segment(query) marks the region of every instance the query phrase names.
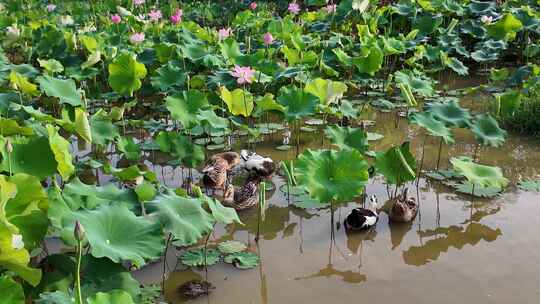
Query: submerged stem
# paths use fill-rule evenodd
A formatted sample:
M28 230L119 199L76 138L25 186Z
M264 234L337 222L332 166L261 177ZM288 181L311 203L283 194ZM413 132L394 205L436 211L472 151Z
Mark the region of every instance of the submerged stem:
M443 142L443 138L441 137L439 146L438 157L436 167L437 172L439 169L441 154Z

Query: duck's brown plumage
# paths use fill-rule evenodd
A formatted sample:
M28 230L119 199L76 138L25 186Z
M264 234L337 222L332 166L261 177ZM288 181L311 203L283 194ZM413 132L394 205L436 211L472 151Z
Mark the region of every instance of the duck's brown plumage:
M409 222L414 219L418 212L418 204L414 197L407 197L408 190L406 188L404 192L397 200L395 200L393 204L389 214L390 220L396 222Z
M225 153L214 154L206 164L202 171L204 175L203 176L203 183L205 187L213 189L224 189L227 178L227 174L229 170L230 170L240 162L240 157L238 153L234 152L223 152Z
M243 210L251 208L257 205L259 201L259 193L258 180L248 179L245 184L240 187L234 187L233 185L229 185L224 195L224 204L237 210Z

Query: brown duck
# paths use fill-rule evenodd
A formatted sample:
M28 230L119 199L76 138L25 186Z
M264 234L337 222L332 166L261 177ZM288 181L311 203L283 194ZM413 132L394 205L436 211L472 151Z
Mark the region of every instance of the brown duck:
M418 204L415 198L407 196L408 192L408 188L405 188L403 193L398 199L394 201L390 210L389 216L391 221L396 222L409 222L414 219L418 212Z
M259 201L259 190L258 186L260 179L251 177L240 187L234 187L232 184L228 186L223 196L223 201L224 205L234 208L236 210L243 210L248 209L257 205Z
M240 163L240 157L238 153L234 152L223 152L225 153L214 154L206 164L202 171L203 175L203 185L207 188L213 189L225 190L226 183L228 179L228 172L235 166Z

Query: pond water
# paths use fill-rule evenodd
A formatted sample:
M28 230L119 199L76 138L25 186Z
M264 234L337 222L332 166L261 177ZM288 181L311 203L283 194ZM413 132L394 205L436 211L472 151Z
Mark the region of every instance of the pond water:
M256 210L241 212L241 218L246 226L234 225L218 227L210 239L210 244L232 239L243 241L261 256L260 267L249 270L238 270L223 262L208 268L207 280L215 287L209 296L190 301L190 303L338 303L357 302L390 303L398 301L408 303L533 303L539 300L538 278L540 271L540 235L536 229L540 224L540 193L520 191L516 186L518 179L540 175L540 140L511 134L502 148L480 148L477 158L480 163L500 166L511 184L504 194L494 199L481 199L459 194L449 187L427 179L421 179L418 188L410 185L410 190L420 202L420 213L411 224L389 224L384 206L376 229L369 232L347 233L340 224L351 209L358 206L360 202L351 202L336 209L335 239L331 241L329 208L303 210L288 204L287 196L280 189L285 179L276 175L273 180L277 190L267 192L269 204L258 244L254 241L257 228ZM396 129L394 113L383 113L369 109L364 117L376 122L367 130L385 135L382 139L370 142L372 150L383 150L407 140L419 160L422 153L423 132L401 118ZM187 270L177 260L179 253L171 250L168 255L166 267L170 272L165 283L165 300L174 303L184 302L177 290L181 284L192 279L206 277L203 269ZM456 144L450 147L443 145L441 167L447 169L449 157L465 155L472 156L476 145L473 137L467 131L455 132ZM282 143L280 132L270 136L262 143L256 145L257 152L271 156L276 161L296 158L295 148L280 152L274 148ZM135 276L143 283L161 283L163 263L155 263L135 272ZM439 144L438 139L428 137L426 143L424 169L435 168ZM328 145L321 132L301 134L300 150ZM380 202L389 201L387 187L381 178L370 179L366 189L368 194L376 194ZM162 171L164 180L170 185L180 184L180 174L168 166ZM481 97L465 98L463 105L475 108L481 103Z

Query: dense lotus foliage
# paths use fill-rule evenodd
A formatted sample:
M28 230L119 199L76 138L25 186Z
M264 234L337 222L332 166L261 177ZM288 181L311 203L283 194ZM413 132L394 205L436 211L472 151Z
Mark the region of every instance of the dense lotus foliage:
M213 150L230 150L234 147L253 148L275 130L287 130L281 150L296 149L297 160L284 162L281 169L287 181L287 193L294 194L295 205L304 208L347 202L364 194L364 186L373 175L382 175L389 186L397 188L414 182L423 172L424 155L418 161L406 141L383 151L371 151L369 143L382 135L366 132L366 122L360 119L367 107L396 111L396 124L403 109L410 122L448 146L456 143L455 129L469 131L480 146L502 146L508 134L502 127L528 133L538 132L539 95L540 5L538 1L375 0L235 1L171 1L129 0L71 1L6 0L0 4L0 289L6 303L153 303L159 292L149 299L147 287L141 288L130 272L162 258L172 246L183 251L179 261L190 267L208 266L223 261L242 269L257 267L260 258L242 243L231 239L207 250L208 239L216 225L243 225L236 212L198 190L199 170ZM478 196L498 195L509 184L499 168L482 164L475 154L451 159L453 170L428 173L460 192ZM439 87L436 78L443 73L459 78L478 72L490 75L488 83L455 93ZM157 154L163 163L182 169L183 185L167 185L148 165L148 160L156 161ZM299 132L321 127L321 136L328 137L332 147L299 151ZM477 114L459 102L463 93L488 95L488 110ZM59 238L65 248L61 253L49 253L45 245L48 238ZM522 181L521 189L539 189L537 181Z

